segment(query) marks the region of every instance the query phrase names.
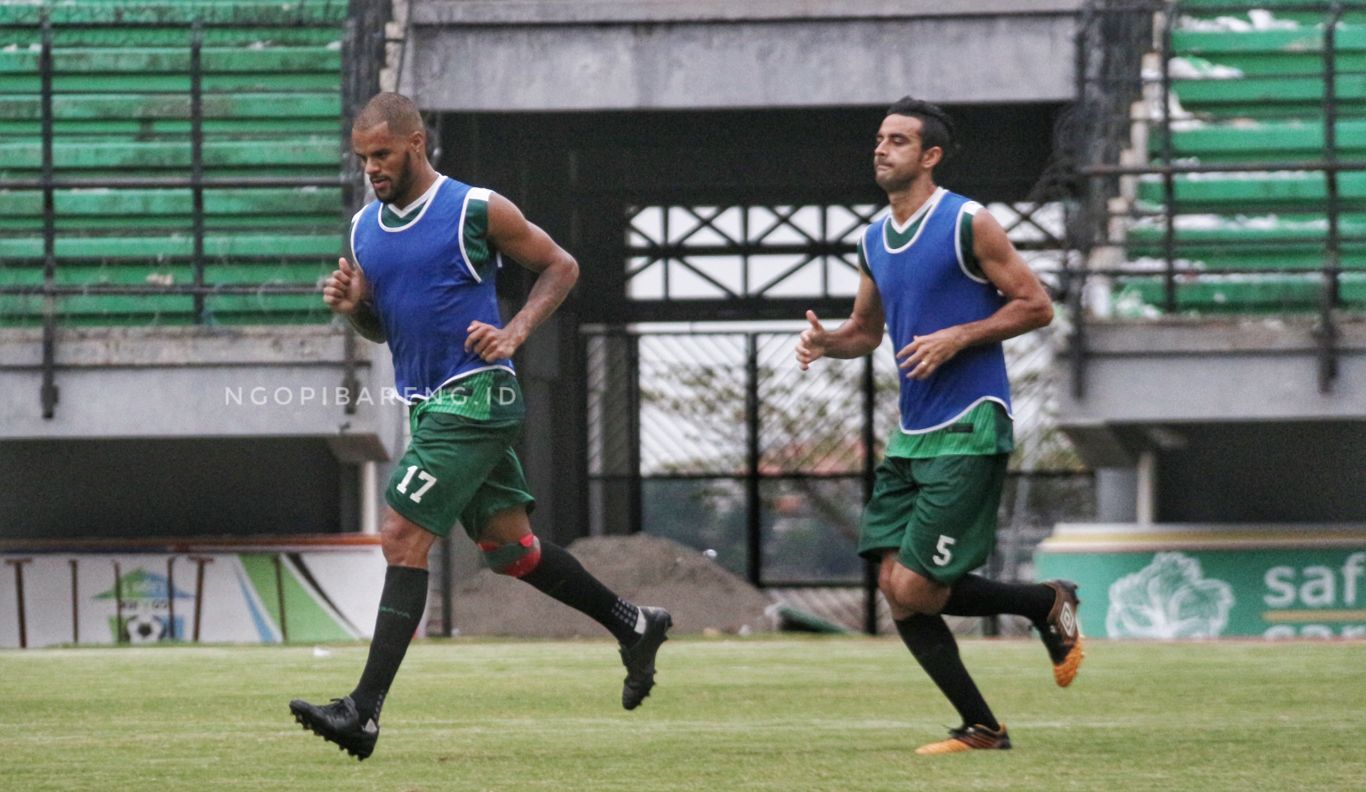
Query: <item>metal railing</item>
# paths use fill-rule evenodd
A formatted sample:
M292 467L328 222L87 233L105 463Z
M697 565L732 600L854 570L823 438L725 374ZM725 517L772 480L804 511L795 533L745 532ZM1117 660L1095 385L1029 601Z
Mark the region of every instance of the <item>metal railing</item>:
M754 586L765 589L862 591L861 630L878 632L880 610L875 567L858 560L855 551L860 510L870 497L884 439L895 429L899 375L888 343L877 353L856 361L828 361L802 373L791 356L798 332L773 329L722 329L685 332L612 326L583 328L587 414L583 442L590 493L585 521L597 533L644 532L669 538L704 552ZM1002 503L998 548L988 570L993 577L1012 580L1029 576L1032 550L1058 520L1087 518L1093 513L1092 474L1075 459L1047 453L1049 426L1017 426L1017 463ZM1016 376L1015 405L1045 400L1052 383L1046 378ZM1034 356L1048 351L1041 345L1007 354L1016 373L1049 368ZM1035 423L1048 423L1042 412L1028 410Z
M1085 386L1087 305L1084 297L1088 278L1161 277L1161 302L1155 308L1168 315L1181 311L1179 293L1183 280L1208 275L1318 275L1318 296L1315 313L1319 390L1330 391L1337 371L1337 314L1342 308L1343 244L1366 242L1366 236L1349 236L1342 233L1343 204L1339 182L1341 173L1366 171L1366 160L1344 158L1337 142L1340 113L1339 77L1366 73L1340 69L1337 37L1345 14L1366 11L1366 1L1346 0L1275 4L1274 13L1319 14L1318 34L1321 38L1321 69L1311 73L1285 72L1256 75L1263 80L1322 78L1323 88L1316 115L1324 129L1320 156L1306 159L1261 159L1245 162L1203 163L1184 160L1174 148L1174 133L1183 119L1173 118L1176 79L1172 72L1173 59L1180 56L1172 41L1186 13L1206 17L1249 12L1256 4L1242 3L1190 5L1177 1L1092 0L1084 6L1077 35L1077 104L1072 113L1071 139L1058 141L1078 176L1078 215L1068 227L1073 247L1079 251L1078 264L1068 274L1068 293L1076 328L1072 356L1074 388L1080 396ZM1324 185L1322 259L1319 265L1225 266L1194 272L1182 262L1182 242L1177 233L1183 205L1176 186L1179 175L1297 171L1323 175ZM1124 248L1133 222L1160 221L1160 269L1099 264L1091 253L1102 247ZM1109 201L1121 195L1121 180L1147 176L1160 178L1162 206L1156 210L1140 208L1132 201L1119 212L1112 211ZM1134 124L1145 125L1161 138L1157 152L1141 151L1143 163L1122 163L1121 152ZM1292 245L1305 246L1309 239L1283 234L1243 240L1219 240L1229 250L1264 251ZM1156 75L1142 72L1141 57L1151 52L1159 62ZM1145 99L1148 119L1131 117L1131 105Z
M177 176L129 177L58 177L54 161L54 58L54 24L50 7L41 8L35 32L39 49L38 65L40 90L41 166L39 178L0 178L0 190L39 190L42 194L42 283L31 285L0 285L0 296L42 297L41 407L44 419L54 418L59 396L56 355L60 298L79 296L192 296L194 324L205 323L205 297L232 295L295 295L319 293L317 284L242 283L214 284L206 283L205 222L204 192L216 188L342 188L343 202L338 208L338 237L365 194L360 170L345 157L350 140L340 141L338 175L330 177L252 176L214 177L205 175L203 89L205 72L202 57L205 31L214 28L251 28L240 21L191 20L186 27L189 62L189 136L191 159L188 173ZM55 194L59 190L91 188L124 189L189 188L192 196L192 253L157 255L159 263L190 263L194 277L191 284L62 284L57 281L60 264L104 261L98 258L56 255L57 219ZM377 91L379 70L383 62L385 25L390 3L353 0L344 30L340 90L343 112L339 129L357 103ZM153 15L118 15L108 20L84 19L81 27L134 28L174 28L182 26ZM346 327L343 388L357 388L354 331ZM319 261L316 254L231 255L234 261ZM299 17L289 23L294 28L335 28L336 24ZM348 398L345 410L350 413L357 409L353 400ZM10 261L33 261L33 257L9 256Z

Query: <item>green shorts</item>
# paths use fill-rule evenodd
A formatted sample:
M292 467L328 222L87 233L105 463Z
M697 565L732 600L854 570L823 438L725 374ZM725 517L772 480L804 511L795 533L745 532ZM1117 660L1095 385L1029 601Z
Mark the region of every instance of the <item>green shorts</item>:
M960 577L985 563L995 544L998 511L1009 455L960 455L918 459L886 457L877 469L873 494L864 511L860 527L859 554L877 561L887 549L897 549L902 565L941 584L952 585Z
M530 512L534 504L522 467L512 447L521 430L521 420L485 421L437 411L425 411L416 417L410 444L396 466L386 488L386 501L400 515L438 536L447 536L458 519L471 539L477 539L492 514L522 505Z

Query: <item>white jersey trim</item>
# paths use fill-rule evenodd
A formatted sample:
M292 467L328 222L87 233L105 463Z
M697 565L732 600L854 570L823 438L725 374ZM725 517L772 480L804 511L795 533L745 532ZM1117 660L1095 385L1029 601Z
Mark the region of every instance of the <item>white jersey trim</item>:
M491 190L484 188L473 187L468 190L463 203L459 219L458 234L459 246L462 258L470 275L475 279L476 283L482 283L482 279L471 262L465 243L465 223L469 202L476 199L489 204L491 195Z
M890 212L883 227L883 244L888 253L899 253L913 246L924 231L942 198L948 191L940 186L925 203L902 224L897 224ZM911 226L921 216L924 218L913 237L901 247L891 248L888 232L889 226L902 232Z
M398 233L410 228L423 218L433 203L436 192L447 178L443 174L438 173L437 178L433 184L414 204L421 202L422 208L413 219L398 227L392 228L385 226L382 221L384 204L382 204L376 214L377 225L383 230L390 233ZM411 211L411 204L408 210Z
M355 237L356 232L365 211L364 207L353 216L350 228L349 237L351 260L354 265L360 268L363 272L364 268L360 261L356 250Z
M983 402L990 401L1000 404L1006 411L1007 415L1013 422L1014 418L1009 406L1000 398L993 396L983 396L976 400L955 416L937 425L923 429L910 430L898 424L900 430L902 434L911 436L924 434L939 430L957 422Z
M983 208L981 204L975 201L969 201L961 207L954 231L954 244L959 266L964 275L975 282L988 285L989 281L986 277L980 277L972 273L966 264L962 243L962 225L965 215L971 223L977 212Z
M465 371L448 379L435 388L433 392L440 390L455 382L473 375L487 371L499 369L507 371L516 377L516 372L512 367L501 364L494 364ZM400 392L399 397L406 404L410 405L424 401L430 397L424 396L414 396L406 399Z

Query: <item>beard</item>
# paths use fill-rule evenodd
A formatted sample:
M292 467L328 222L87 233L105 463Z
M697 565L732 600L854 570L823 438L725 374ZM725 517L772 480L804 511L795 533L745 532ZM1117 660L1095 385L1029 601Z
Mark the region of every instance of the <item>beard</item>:
M405 196L411 187L413 180L410 151L403 151L403 162L397 174L391 179L387 188L382 192L376 188L376 197L385 203L393 203L395 198Z
M905 174L900 174L893 170L879 171L875 169L874 180L883 191L889 193L902 191L910 187L914 182L914 178Z

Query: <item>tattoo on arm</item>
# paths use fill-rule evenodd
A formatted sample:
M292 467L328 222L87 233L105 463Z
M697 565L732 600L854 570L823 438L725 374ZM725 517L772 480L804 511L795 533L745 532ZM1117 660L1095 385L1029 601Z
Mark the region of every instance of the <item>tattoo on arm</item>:
M375 343L383 343L387 340L387 336L371 301L367 299L357 304L356 308L347 318L354 329L362 336Z

